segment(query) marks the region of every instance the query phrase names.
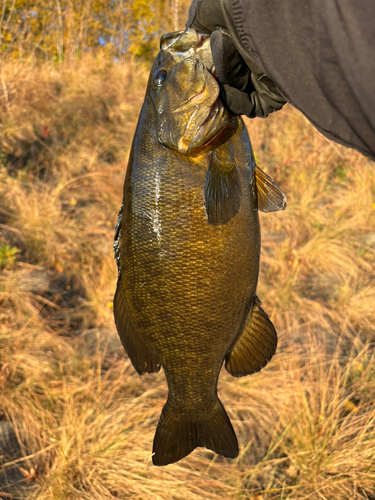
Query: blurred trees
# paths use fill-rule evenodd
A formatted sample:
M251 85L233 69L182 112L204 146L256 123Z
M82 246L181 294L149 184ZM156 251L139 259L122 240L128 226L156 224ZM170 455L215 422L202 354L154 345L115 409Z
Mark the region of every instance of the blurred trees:
M115 58L132 55L144 59L148 59L154 56L158 48L159 37L163 33L183 28L186 20L188 6L190 2L186 0L35 0L1 0L0 5L0 55L21 58L52 59L58 62L68 62L81 57L87 52L102 51Z

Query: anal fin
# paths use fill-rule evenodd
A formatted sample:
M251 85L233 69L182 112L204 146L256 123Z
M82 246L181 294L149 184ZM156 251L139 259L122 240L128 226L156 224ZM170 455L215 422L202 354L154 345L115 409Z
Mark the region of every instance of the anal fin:
M118 279L117 287L113 303L115 323L122 343L134 367L138 374L158 372L161 365L159 356L157 351L147 340L144 335L140 334L134 323L133 316L127 303L125 295L121 286L121 274Z
M239 377L251 374L261 370L272 358L277 348L277 334L275 329L267 314L263 311L256 297L252 310L249 314L242 332L230 353L226 356L225 367L228 372L235 377Z
M286 197L285 195L272 179L261 169L256 164L255 171L257 198L258 210L265 212L273 212L283 210L286 208Z

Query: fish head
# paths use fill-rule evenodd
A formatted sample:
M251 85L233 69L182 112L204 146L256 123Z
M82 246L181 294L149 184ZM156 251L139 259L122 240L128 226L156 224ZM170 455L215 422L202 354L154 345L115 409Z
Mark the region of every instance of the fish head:
M155 108L157 116L157 136L159 143L182 154L197 156L211 150L224 142L234 133L238 125L238 119L224 105L219 97L220 89L218 82L212 74L213 66L208 37L202 37L194 29L163 35L161 39L161 49L152 68L149 81L148 91Z

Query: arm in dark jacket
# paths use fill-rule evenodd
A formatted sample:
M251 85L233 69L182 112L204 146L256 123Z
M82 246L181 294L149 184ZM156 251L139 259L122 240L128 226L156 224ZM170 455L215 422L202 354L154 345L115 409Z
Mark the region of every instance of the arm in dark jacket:
M207 31L211 33L214 62L216 66L214 43L216 37L220 39L215 51L220 52L222 34L217 35L219 26L224 28L243 60L251 71L252 79L257 78L279 94L286 100L302 112L322 134L338 142L356 149L375 160L375 4L373 0L359 0L355 2L348 0L312 0L305 2L298 0L194 0L188 23L203 28L208 24ZM251 108L245 106L243 114L247 112ZM241 99L233 98L241 104ZM259 112L252 116L262 116ZM276 106L271 111L281 108Z

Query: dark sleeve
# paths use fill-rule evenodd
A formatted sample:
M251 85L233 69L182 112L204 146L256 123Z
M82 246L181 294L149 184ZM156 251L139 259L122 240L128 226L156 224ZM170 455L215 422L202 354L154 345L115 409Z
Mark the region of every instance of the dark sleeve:
M310 0L305 2L301 0L232 0L232 15L241 44L252 56L260 71L268 75L285 98L305 115L321 133L337 142L356 149L375 160L375 0Z

